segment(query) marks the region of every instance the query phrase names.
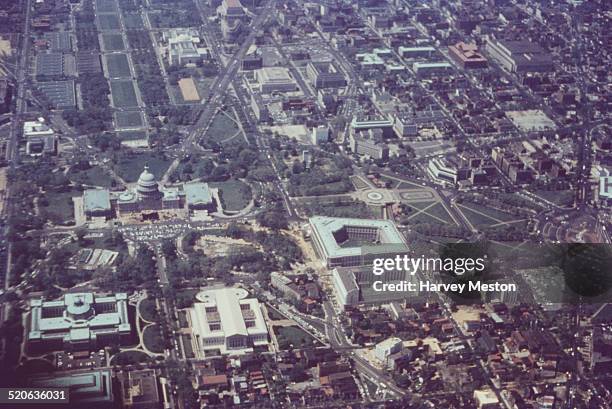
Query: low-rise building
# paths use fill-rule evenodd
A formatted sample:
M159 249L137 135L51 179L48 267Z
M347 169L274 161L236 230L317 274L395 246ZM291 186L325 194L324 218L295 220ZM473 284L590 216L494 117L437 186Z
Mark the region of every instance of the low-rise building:
M599 181L598 196L601 204L607 206L612 206L612 175L606 176L600 176Z
M377 344L375 348L375 355L381 362L386 363L389 356L398 352L400 352L403 347L403 344L401 339L397 337L391 337Z
M366 131L372 129L378 129L382 130L382 136L385 138L389 138L393 136L393 120L383 116L374 116L370 117L354 117L351 123L351 132L356 133L362 131Z
M429 58L436 53L436 49L431 46L423 46L407 47L401 46L397 48L399 55L403 58L411 59L418 58Z
M36 121L26 121L23 125L23 135L26 141L26 154L33 156L40 156L46 154L53 154L57 152L57 137L53 129L50 128L45 122L43 118L40 118Z
M109 190L105 189L86 189L83 193L83 210L87 218L98 217L103 217L107 218L111 216L112 210Z
M500 403L495 392L490 389L483 389L479 390L474 390L474 399L478 409L497 409Z
M346 86L346 79L343 74L333 62L329 61L313 61L308 64L306 70L310 79L314 84L316 89L329 88L337 88Z
M352 271L334 268L332 271L332 282L335 295L340 306L344 307L356 305L360 302L360 288Z
M313 245L326 268L371 265L375 258L382 258L399 254L406 254L408 249L403 236L394 223L388 220L378 220L314 216L309 219L309 224Z
M123 293L107 296L90 293L70 293L63 296L61 300L51 301L46 301L40 298L30 300L30 321L27 336L28 347L38 350L87 350L98 349L112 343L119 343L128 339L133 329L128 316L127 294Z
M528 72L538 72L549 71L553 69L553 61L551 55L538 45L532 42L523 40L517 41L497 40L488 36L486 44L486 50L491 57L504 67L507 71L515 73Z
M237 355L252 352L254 347L268 345L268 332L258 300L253 298L247 298L248 294L245 290L238 288L220 288L222 289L207 290L198 294L197 301L189 311L189 317L193 335L193 348L196 356L201 357L205 356L207 351L217 351L225 355Z
M312 142L314 145L318 145L322 143L325 143L329 141L329 127L324 125L320 125L312 129Z
M117 378L121 393L123 408L130 409L159 409L161 405L157 380L157 375L154 369L139 370L121 371L117 374Z
M207 48L200 47L200 37L195 29L185 28L176 28L163 33L163 39L167 44L167 56L169 65L177 65L194 64L203 60L208 54Z
M297 85L295 81L291 76L288 69L284 67L264 67L256 71L256 77L262 93L283 92L291 92L297 90Z
M438 157L430 159L427 170L429 175L436 181L445 182L457 183L463 180L469 179L471 171L466 167L462 167L458 164L451 161L447 158L441 157Z
M369 158L380 160L387 160L389 156L389 149L384 141L382 129L370 129L362 132L354 132L349 135L349 141L351 150L356 154L371 157Z
M0 78L0 114L8 112L10 108L12 96L12 88L9 84L8 79Z
M104 409L115 407L114 385L111 370L107 369L93 370L90 369L85 372L81 372L61 374L54 374L31 378L28 383L28 387L39 388L64 388L69 390L69 397L70 407L79 408Z
M476 44L467 44L463 42L460 42L456 44L448 47L450 57L452 58L465 69L469 69L486 68L488 65L487 59L483 55L479 53L478 48Z
M430 75L439 74L445 74L451 72L453 68L451 64L447 62L415 62L412 66L414 73L419 77L425 77Z
M231 22L245 18L246 14L243 6L239 0L223 0L219 9L219 13L222 18L229 22Z

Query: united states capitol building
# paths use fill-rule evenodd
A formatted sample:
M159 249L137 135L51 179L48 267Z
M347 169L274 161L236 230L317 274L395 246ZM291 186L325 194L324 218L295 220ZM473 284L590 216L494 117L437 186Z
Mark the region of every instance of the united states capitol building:
M201 211L213 212L217 211L218 195L217 189L210 189L207 183L197 182L191 182L165 187L160 186L154 175L149 170L146 165L136 184L124 191L114 192L107 189L88 189L83 192L82 201L82 210L87 220L94 218L110 218L127 214L138 213L151 213L164 210L184 210L188 212Z

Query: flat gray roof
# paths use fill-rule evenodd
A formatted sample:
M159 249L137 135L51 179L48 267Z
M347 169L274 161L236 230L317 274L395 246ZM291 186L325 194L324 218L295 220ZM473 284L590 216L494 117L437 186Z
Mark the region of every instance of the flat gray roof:
M209 187L207 183L195 182L193 183L185 183L183 186L186 196L186 200L188 204L206 204L212 202L212 195Z
M111 207L110 202L110 192L106 189L86 189L83 194L84 208L85 211L97 211L110 210Z
M348 218L340 218L321 216L314 216L309 219L313 232L319 239L326 252L329 257L341 257L354 256L366 254L374 254L387 251L391 252L395 251L399 252L409 250L401 233L397 228L394 223L388 220L379 220ZM376 243L351 247L342 247L336 240L333 234L346 227L376 229L379 235L380 243Z

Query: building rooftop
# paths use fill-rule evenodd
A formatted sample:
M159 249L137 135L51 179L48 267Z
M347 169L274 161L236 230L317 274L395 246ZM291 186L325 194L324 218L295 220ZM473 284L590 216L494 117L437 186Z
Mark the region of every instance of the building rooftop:
M325 250L329 257L344 257L378 253L382 251L406 251L408 248L402 235L397 228L394 223L388 220L379 220L348 218L339 218L320 216L314 216L309 219L310 224L320 240ZM352 243L350 230L359 228L371 230L373 240L368 243ZM339 241L341 236L346 236L345 242Z
M110 192L106 189L86 189L83 194L83 203L85 212L102 211L111 210L110 197Z
M612 199L612 176L606 176L604 177L600 177L599 182L600 180L599 189L599 194L600 198L607 199Z
M32 308L31 315L31 321L28 336L28 340L45 340L59 337L69 342L86 340L95 338L97 333L117 330L121 332L129 332L131 328L129 321L127 307L127 296L124 292L109 296L99 296L92 293L67 293L62 299L53 301L44 301L40 299L34 299L29 302Z
M283 67L266 67L257 70L262 80L268 82L280 82L293 81L292 77L291 77L287 68Z
M33 387L48 388L68 388L70 391L70 403L94 404L103 403L108 404L114 400L112 389L112 376L110 370L106 369L104 370L90 371L82 373L59 375L53 375L31 379L29 385Z
M183 187L186 195L186 199L187 203L192 205L199 204L207 204L212 202L212 195L208 184L199 182L193 182L191 183L185 183Z

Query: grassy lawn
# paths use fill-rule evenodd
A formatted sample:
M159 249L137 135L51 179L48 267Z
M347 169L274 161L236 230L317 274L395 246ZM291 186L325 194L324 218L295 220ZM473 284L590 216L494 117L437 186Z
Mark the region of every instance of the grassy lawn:
M113 78L120 77L131 77L131 73L127 54L120 53L118 54L108 54L104 56L106 63L108 71L109 77Z
M318 343L312 336L308 334L297 326L292 326L288 327L274 327L274 331L277 337L278 342L281 349L286 349L291 347L296 348L300 348L309 347L314 345Z
M201 97L207 94L208 93L211 86L214 81L214 78L210 78L202 76L203 77L198 78L194 78L195 83L199 93Z
M365 218L367 219L376 218L377 214L363 202L350 202L328 203L316 203L316 201L312 201L302 205L302 207L309 216L319 215L320 216L337 217L360 218Z
M420 201L418 202L403 202L406 204L415 209L419 210L424 209L431 205L432 205L433 201Z
M155 324L148 327L143 331L143 341L145 345L149 351L158 353L163 352L164 348L164 341L162 337L160 325Z
M139 127L143 125L143 120L142 115L140 111L117 111L114 115L116 127L121 128L135 127Z
M219 193L223 208L228 211L238 211L244 209L250 201L252 197L251 187L239 180L229 180L224 182L218 182L210 183L211 187L219 188Z
M136 13L124 13L123 16L124 24L126 29L140 29L144 28L144 24L142 19L140 15Z
M120 23L118 15L113 13L114 14L98 14L97 19L98 17L98 26L100 30L118 30L120 27Z
M51 191L45 192L44 197L39 201L40 209L50 215L54 216L50 217L56 221L64 221L74 218L74 207L72 197L76 197L82 195L82 192L75 189L71 189L66 191Z
M140 351L125 351L119 353L115 355L109 360L112 365L130 365L145 362L149 360L149 356L145 353Z
M81 171L73 169L70 172L68 176L72 182L90 186L95 186L108 188L112 186L112 178L100 167L95 166L87 170Z
M132 154L125 154L119 158L115 166L115 171L125 180L129 183L137 181L139 176L142 172L145 165L148 165L149 171L155 175L159 180L170 165L171 161L163 156L148 152L150 153Z
M147 298L140 302L139 311L141 317L145 320L151 322L155 322L159 321L159 316L155 300L150 298Z
M444 207L441 203L437 203L437 204L433 206L427 210L426 211L429 215L434 216L445 221L450 224L455 224L454 222Z
M550 191L544 190L538 190L533 193L543 198L560 206L569 207L573 205L575 196L575 192L571 190Z
M134 107L138 107L138 101L137 99L133 81L131 80L116 80L110 81L111 93L114 107L121 108Z
M235 121L229 117L227 113L223 112L219 112L214 118L211 124L206 133L207 137L217 142L221 142L235 135L239 130L239 128Z
M424 224L441 224L439 225L446 224L438 219L431 216L424 212L418 214L414 211L409 213L401 218L401 223L409 225Z
M113 12L117 10L115 2L112 0L96 0L95 3L97 12Z
M103 49L106 51L120 51L125 50L125 45L121 34L111 33L102 34L102 39Z
M522 217L513 215L502 211L497 209L484 206L475 203L469 202L464 202L462 206L466 206L473 210L484 214L492 218L492 219L496 219L502 222L510 221L522 218ZM495 224L500 222L495 222Z
M480 214L473 211L468 208L464 207L460 207L460 210L469 221L473 225L477 228L487 227L498 223L497 221L489 217Z

